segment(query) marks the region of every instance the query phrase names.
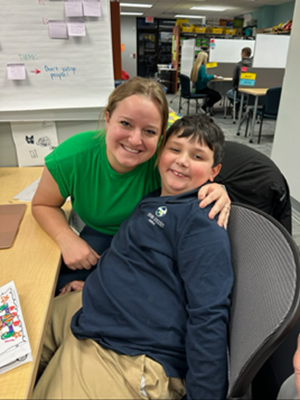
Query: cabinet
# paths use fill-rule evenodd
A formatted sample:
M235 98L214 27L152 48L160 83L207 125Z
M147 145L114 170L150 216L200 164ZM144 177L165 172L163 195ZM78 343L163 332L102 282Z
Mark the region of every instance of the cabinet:
M154 77L157 70L157 64L162 64L169 65L172 61L172 31L175 21L173 20L168 20L154 19L154 24L149 24L145 22L145 18L137 18L137 63L138 75L144 77Z
M157 64L169 64L171 63L172 53L172 32L162 31L159 32L158 51L158 60Z
M144 77L153 77L156 71L157 57L157 32L139 32L138 35L138 75Z

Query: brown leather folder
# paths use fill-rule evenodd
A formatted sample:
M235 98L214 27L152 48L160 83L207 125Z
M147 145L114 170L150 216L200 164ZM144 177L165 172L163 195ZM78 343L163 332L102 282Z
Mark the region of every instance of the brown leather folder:
M0 205L0 249L3 249L11 247L18 230L21 220L24 214L26 208L26 204L6 204L4 205Z

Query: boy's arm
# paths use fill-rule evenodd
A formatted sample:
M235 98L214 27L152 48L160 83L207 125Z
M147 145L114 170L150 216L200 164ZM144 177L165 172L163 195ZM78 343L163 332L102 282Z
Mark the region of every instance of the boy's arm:
M187 327L186 348L188 371L186 378L187 399L225 399L227 391L227 332L229 319L230 297L233 281L233 273L231 263L230 247L227 232L219 227L216 222L208 219L207 210L203 212L199 211L192 215L189 219L180 238L178 254L178 264L179 272L184 282L186 292L188 319Z

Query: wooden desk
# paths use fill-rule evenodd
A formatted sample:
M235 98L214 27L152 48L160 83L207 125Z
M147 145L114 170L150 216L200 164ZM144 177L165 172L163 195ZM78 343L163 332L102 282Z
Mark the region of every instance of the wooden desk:
M25 399L30 398L34 384L50 308L60 265L60 250L53 240L41 229L31 214L31 203L27 202L27 207L14 242L10 249L0 249L0 287L14 279L18 293L32 351L33 361L0 375L0 399ZM19 203L13 197L43 174L43 167L31 167L29 168L0 168L0 204ZM68 212L71 207L69 201L63 208Z
M254 109L251 128L250 137L250 143L254 142L253 141L253 136L255 123L258 104L258 100L260 96L265 96L267 91L268 91L268 88L239 88L238 90L241 94L241 100L240 104L241 104L239 111L239 122L238 124L237 135L241 134L239 133L242 122L242 111L243 107L242 107L244 99L244 94L256 96L255 97Z
M226 118L227 112L227 107L226 103L227 97L226 99L226 94L228 90L232 89L232 77L225 77L221 78L215 78L210 81L209 80L208 86L217 91L218 91L223 98L224 112L224 118Z

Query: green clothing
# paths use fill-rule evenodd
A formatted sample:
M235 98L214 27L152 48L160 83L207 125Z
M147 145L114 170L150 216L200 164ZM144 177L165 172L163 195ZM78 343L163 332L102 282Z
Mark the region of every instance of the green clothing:
M160 187L160 178L158 170L155 165L156 155L146 162L139 165L131 171L120 175L111 168L106 155L105 132L90 131L77 134L63 142L45 158L45 164L58 185L61 195L65 198L71 195L72 207L86 224L98 231L110 235L114 235L123 221L130 215L134 208L143 196Z
M214 78L214 76L213 74L207 75L206 69L204 65L201 65L198 71L198 77L197 81L195 85L196 91L199 91L207 87L207 83Z

